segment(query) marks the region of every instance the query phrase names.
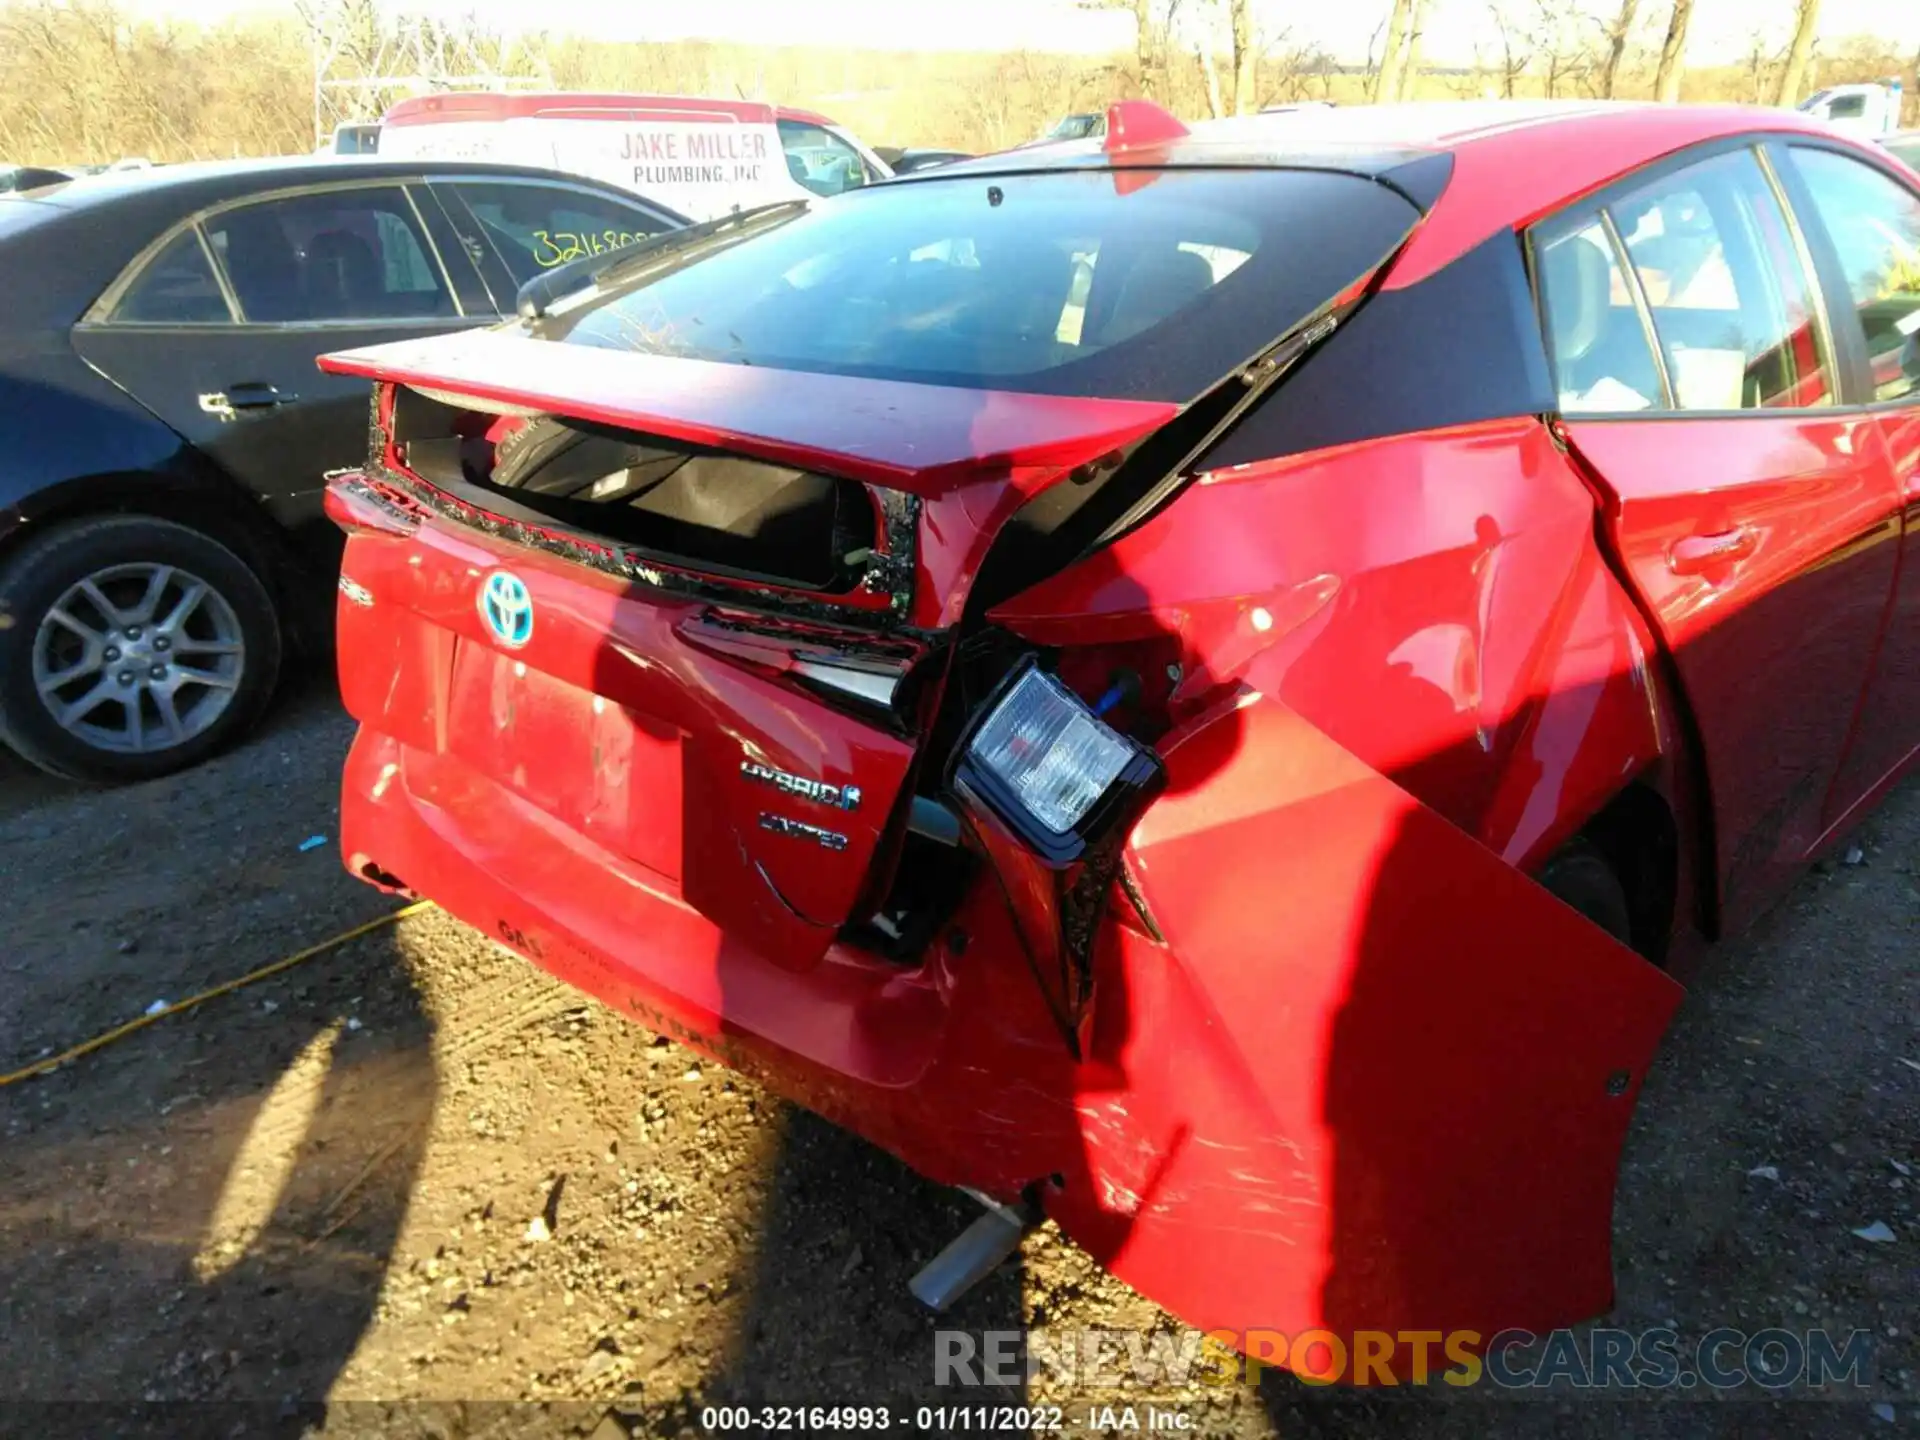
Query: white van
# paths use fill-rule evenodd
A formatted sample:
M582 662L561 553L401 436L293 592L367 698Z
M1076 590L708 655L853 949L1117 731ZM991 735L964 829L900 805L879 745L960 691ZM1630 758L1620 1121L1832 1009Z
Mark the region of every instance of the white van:
M698 221L781 200L832 195L892 176L888 165L852 135L819 114L759 103L630 94L452 92L405 100L386 112L377 148L382 159L479 159L547 168L623 186Z
M1820 90L1796 107L1802 112L1825 120L1846 132L1864 138L1872 139L1899 130L1904 95L1902 81L1895 76L1883 83L1842 84Z

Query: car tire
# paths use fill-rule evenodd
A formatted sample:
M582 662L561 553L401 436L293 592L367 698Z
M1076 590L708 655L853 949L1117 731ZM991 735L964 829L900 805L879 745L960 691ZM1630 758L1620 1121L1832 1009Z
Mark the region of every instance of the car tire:
M125 515L68 522L35 537L0 564L0 737L28 763L65 778L108 784L147 779L193 766L230 743L254 725L273 693L281 662L282 632L272 595L252 568L229 548L202 532L159 518Z
M1613 867L1599 847L1583 837L1576 837L1553 855L1538 874L1539 883L1551 893L1625 945L1633 946L1631 906L1624 886Z

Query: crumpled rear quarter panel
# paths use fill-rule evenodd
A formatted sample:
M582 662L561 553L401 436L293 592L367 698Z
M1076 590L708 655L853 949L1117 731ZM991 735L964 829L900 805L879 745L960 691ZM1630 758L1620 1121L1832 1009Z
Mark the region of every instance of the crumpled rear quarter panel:
M1080 1104L1090 1183L1053 1206L1062 1226L1119 1275L1190 1322L1207 1328L1303 1330L1544 1328L1601 1312L1611 1304L1610 1237L1616 1163L1640 1084L1682 989L1279 703L1249 693L1188 734L1168 755L1170 789L1135 828L1127 858L1166 945L1116 929L1098 989L1094 1050Z

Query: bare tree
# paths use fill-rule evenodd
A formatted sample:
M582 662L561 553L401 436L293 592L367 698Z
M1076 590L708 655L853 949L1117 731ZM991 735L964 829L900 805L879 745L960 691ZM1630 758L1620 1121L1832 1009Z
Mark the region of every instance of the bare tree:
M1589 12L1587 0L1538 0L1543 27L1551 38L1549 42L1557 84L1547 92L1551 95L1577 93L1592 96L1600 93L1601 77L1609 51L1610 38L1606 26Z
M1379 63L1375 52L1379 45L1387 22L1383 19L1374 28L1370 35L1364 57L1364 64L1367 72L1375 72Z
M1394 98L1403 101L1415 98L1420 69L1422 45L1429 0L1413 0L1408 23L1408 30L1398 88Z
M1272 101L1285 103L1332 99L1333 79L1339 72L1338 62L1319 44L1292 44L1289 32L1283 32L1263 51L1276 74L1269 94Z
M1247 115L1258 108L1257 85L1257 69L1261 50L1256 43L1251 10L1251 0L1228 0L1233 64L1233 114Z
M1673 0L1673 6L1656 76L1655 99L1669 103L1679 101L1685 63L1684 57L1694 0Z
M1601 93L1604 98L1611 99L1615 98L1620 67L1636 17L1639 0L1620 0L1620 7L1613 23L1607 30L1608 51L1601 73Z
M1405 59L1405 45L1416 0L1393 0L1388 22L1385 42L1379 67L1375 75L1371 98L1377 103L1393 100L1399 96Z
M1503 99L1516 98L1518 82L1533 60L1533 36L1501 0L1490 0L1489 10L1500 42L1496 62Z
M133 19L108 0L16 0L0 7L0 154L10 161L53 164L110 161L135 155L156 160L229 157L241 153L289 153L311 148L311 66L298 28L283 22L226 25L215 29Z
M1136 41L1136 56L1143 96L1151 96L1154 88L1156 55L1154 46L1150 0L1131 0L1131 9L1134 20Z
M1776 68L1773 47L1765 26L1755 27L1749 37L1749 46L1743 62L1747 77L1746 103L1758 105L1765 103L1778 82L1771 79L1771 72Z
M1002 149L1032 137L1046 120L1075 108L1081 97L1080 81L1083 74L1070 60L1061 56L1021 51L993 56L991 70L960 90L960 102L973 134L979 136L989 148Z
M1159 55L1152 12L1152 0L1075 0L1080 9L1100 11L1122 10L1130 12L1134 20L1136 61L1140 94L1146 98L1153 98L1160 78Z
M1604 57L1601 42L1605 34L1588 11L1586 0L1495 0L1491 7L1501 44L1500 74L1505 95L1513 97L1522 74L1536 75L1546 98L1596 93Z
M1776 104L1785 107L1796 103L1805 78L1818 24L1820 0L1798 0L1797 22L1794 34L1781 75L1775 99Z
M1203 36L1195 41L1195 51L1204 77L1206 101L1210 118L1219 119L1226 113L1219 76L1210 40Z

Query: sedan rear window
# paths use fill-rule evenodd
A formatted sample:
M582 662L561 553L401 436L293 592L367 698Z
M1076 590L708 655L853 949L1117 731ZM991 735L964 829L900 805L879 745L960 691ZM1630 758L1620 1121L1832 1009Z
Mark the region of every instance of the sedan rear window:
M884 185L794 210L784 221L698 242L596 302L556 309L539 333L571 343L753 365L981 388L1185 401L1202 393L1379 264L1420 217L1412 203L1381 183L1340 172L1243 170L1097 171L962 177Z

